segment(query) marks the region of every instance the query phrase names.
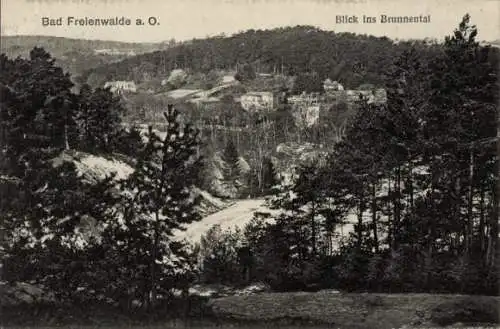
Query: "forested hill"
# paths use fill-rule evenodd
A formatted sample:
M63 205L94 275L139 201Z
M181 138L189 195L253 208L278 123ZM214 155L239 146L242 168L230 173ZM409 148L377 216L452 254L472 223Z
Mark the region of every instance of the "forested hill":
M42 47L49 52L56 58L57 62L64 70L68 71L74 76L78 76L84 71L90 68L121 60L130 56L167 48L171 45L171 42L159 43L132 43L112 41L95 40L75 39L61 37L30 35L21 35L17 36L2 36L1 48L1 52L12 58L19 56L26 57L34 47Z
M328 77L342 82L345 86L354 88L364 83L380 84L383 80L382 73L403 50L409 47L410 42L395 42L387 38L325 31L308 25L267 30L250 30L227 37L221 36L195 40L183 43L164 51L158 51L128 58L122 61L101 66L87 71L85 76L90 84L101 83L108 79L126 79L141 80L145 76L149 79L164 77L174 68L181 68L205 72L216 69L235 69L237 65L251 64L257 72L266 73L280 72L291 75L303 72L316 72L323 78ZM422 41L421 48L433 52L436 47L426 47Z

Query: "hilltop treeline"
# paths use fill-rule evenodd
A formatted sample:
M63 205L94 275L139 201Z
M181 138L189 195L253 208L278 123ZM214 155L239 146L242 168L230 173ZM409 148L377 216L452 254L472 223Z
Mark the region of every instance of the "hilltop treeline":
M176 42L172 41L165 43L131 43L111 41L74 39L60 37L46 36L28 35L26 36L2 36L1 51L10 57L14 57L21 56L27 58L34 47L42 46L55 58L57 58L57 62L65 71L69 71L72 75L73 80L87 70L91 68L96 67L121 60L127 57L129 52L139 54L167 48L173 45ZM99 50L106 50L112 52L104 53L95 52Z
M145 78L167 77L169 72L177 67L202 72L219 69L236 69L245 65L252 65L255 71L265 73L280 73L291 75L307 72L317 72L322 79L328 77L340 81L346 86L354 88L364 83L379 85L383 82L383 68L389 66L393 58L415 42L405 42L397 43L385 37L364 36L351 33L337 33L308 26L298 26L268 30L251 30L228 37L215 37L183 43L164 51L158 51L129 58L119 62L97 67L86 72L85 77L90 82L99 84L109 79L126 79L140 81ZM418 42L418 48L432 56L436 48L425 46L425 42Z

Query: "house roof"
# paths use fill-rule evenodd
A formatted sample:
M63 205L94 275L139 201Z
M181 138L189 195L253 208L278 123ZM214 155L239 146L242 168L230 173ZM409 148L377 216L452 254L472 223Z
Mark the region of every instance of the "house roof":
M272 92L260 91L254 91L252 92L248 92L242 96L265 96L274 94Z

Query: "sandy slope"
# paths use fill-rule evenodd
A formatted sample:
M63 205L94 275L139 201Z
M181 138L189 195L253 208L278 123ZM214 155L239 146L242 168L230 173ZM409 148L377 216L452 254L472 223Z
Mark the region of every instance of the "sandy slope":
M213 214L209 215L198 222L193 223L189 225L186 231L176 233L176 235L180 240L185 238L189 241L194 243L199 241L202 235L204 235L213 225L220 224L222 229L233 228L237 226L241 228L252 219L254 212L259 211L269 211L269 209L264 206L265 200L263 199L248 199L244 200L240 200L236 201L230 206Z
M201 195L203 200L200 205L199 209L202 214L209 214L200 221L189 224L185 231L179 231L175 232L175 237L181 240L185 239L192 243L198 243L202 235L206 234L209 229L215 225L219 225L224 229L239 227L241 230L253 218L256 211L263 212L278 213L278 211L273 211L265 206L265 201L263 198L253 199L246 199L231 201L222 200L211 195L207 192L196 188L196 194ZM133 168L129 165L121 161L114 159L107 159L97 156L83 153L73 154L62 154L59 158L55 159L55 163L59 163L63 161L70 161L74 162L80 174L90 181L98 181L112 173L116 174L116 179L125 179L133 172ZM352 231L352 223L336 230L340 236L345 236ZM356 221L355 215L353 214L348 216L347 220L351 223Z
M231 206L209 215L198 222L195 222L188 225L186 230L181 232L177 231L174 235L180 240L185 239L192 243L196 243L200 241L202 235L203 235L213 226L218 224L223 229L233 228L237 227L243 229L248 222L253 218L255 212L268 212L272 214L276 214L280 211L272 210L265 206L265 200L261 198L259 199L247 199L235 201ZM352 224L347 224L342 227L339 226L336 230L336 233L340 236L346 236L353 231ZM355 221L355 216L352 215L347 217L350 223ZM334 243L334 247L338 241L337 240Z

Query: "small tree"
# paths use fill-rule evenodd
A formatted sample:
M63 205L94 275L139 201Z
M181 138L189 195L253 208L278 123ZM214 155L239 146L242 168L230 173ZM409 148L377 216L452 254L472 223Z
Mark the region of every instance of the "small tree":
M242 81L247 81L252 80L256 78L256 74L254 68L249 64L244 64L240 66L239 65L237 72L235 76L235 79L241 82Z
M174 69L170 74L167 80L167 83L173 87L175 89L182 87L186 82L187 78L187 74L184 70L180 69Z
M76 261L77 248L87 242L77 231L84 217L99 222L104 216L109 206L101 204L107 199L104 195L109 186L108 182L93 185L82 180L75 165L60 154L70 143L69 132L73 126L72 114L74 110L75 100L70 90L72 84L69 76L56 66L50 55L41 48L35 48L30 53L30 58L10 60L4 55L0 56L1 71L0 82L2 93L0 108L1 135L0 144L0 229L3 234L0 249L4 263L3 276L10 282L31 281L49 286L60 297L71 297L73 285L67 283L69 277L74 284L71 270L64 265Z
M300 94L303 92L309 93L316 92L323 92L323 84L318 74L314 72L315 73L308 73L300 74L297 76L292 89L292 94Z
M239 156L238 152L232 140L230 140L227 145L222 155L223 165L223 175L226 186L229 190L234 191L238 189L239 181L241 174Z
M267 157L263 159L262 176L262 185L261 192L265 195L269 194L271 193L274 186L278 183L277 174L273 163L271 159L272 158Z
M242 240L241 232L237 228L234 230L229 229L223 230L219 225L215 225L201 238L200 249L202 260L202 280L207 283L236 284L240 283L242 279L241 268L239 261L238 252L241 246Z
M183 225L201 219L195 208L200 198L194 196L192 188L197 180L200 167L200 159L197 155L197 148L199 144L198 131L188 125L182 128L177 120L179 113L170 105L168 111L164 113L167 124L167 129L165 137L161 138L150 128L147 135L148 141L140 155L134 172L125 184L126 189L132 193L127 199L128 205L125 210L125 216L126 233L129 237L129 244L135 245L139 249L136 255L141 258L140 263L148 269L146 291L151 306L155 305L159 288L167 289L172 287L165 286L164 282L171 282L168 277L184 266L185 262L178 257L170 241L174 229L182 229Z
M83 85L80 91L77 108L74 112L74 119L77 125L78 137L80 143L80 147L87 150L111 151L113 144L113 138L118 134L121 121L120 115L124 114L124 109L120 103L120 99L113 95L109 90L98 88L94 91L87 85Z

